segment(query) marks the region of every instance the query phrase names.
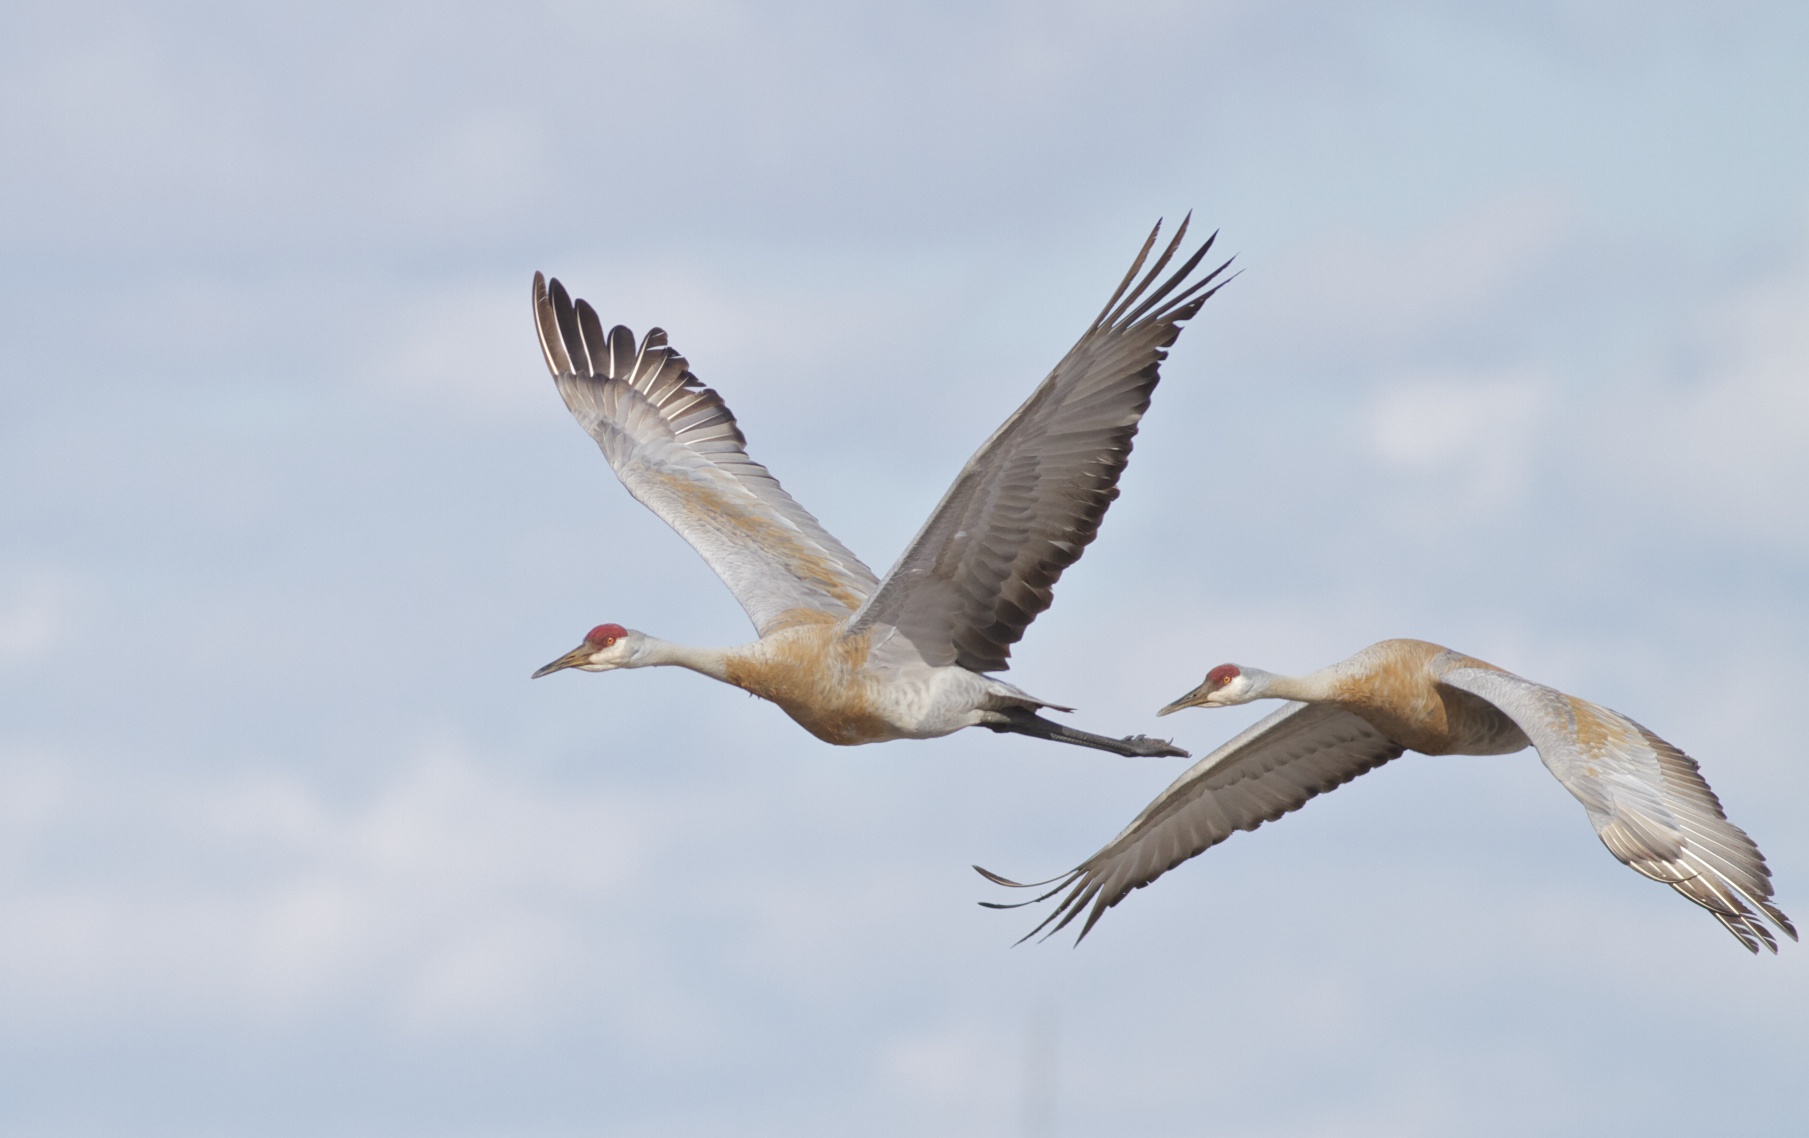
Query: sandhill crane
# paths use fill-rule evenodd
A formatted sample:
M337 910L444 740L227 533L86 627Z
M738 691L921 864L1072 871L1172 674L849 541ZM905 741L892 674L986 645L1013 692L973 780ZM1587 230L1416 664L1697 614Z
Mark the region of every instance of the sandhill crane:
M1161 716L1188 707L1224 707L1266 698L1291 701L1188 769L1141 812L1124 831L1074 870L1052 881L1022 885L974 867L996 883L1021 888L1055 885L1028 905L1066 891L1057 908L1031 933L1060 930L1093 903L1079 938L1126 895L1241 830L1253 830L1409 750L1431 755L1495 755L1533 746L1551 773L1582 803L1602 842L1617 859L1708 910L1751 951L1778 947L1760 912L1794 940L1798 934L1773 903L1769 869L1752 839L1729 821L1692 759L1626 716L1437 645L1403 638L1376 643L1340 663L1297 678L1226 663L1208 671L1204 683L1160 710ZM993 909L1020 906L982 902Z
M632 332L620 325L605 333L592 307L536 273L532 299L543 354L567 407L599 446L627 490L686 539L720 576L750 617L760 638L737 648L697 648L670 643L614 623L597 625L578 647L533 674L670 665L688 668L772 701L817 738L839 745L942 736L971 725L1087 746L1123 755L1183 755L1185 751L1143 736L1114 739L1066 727L1036 714L1039 709L1068 710L983 673L1006 670L1010 647L1052 600L1051 587L1093 539L1111 501L1169 345L1210 296L1229 262L1190 282L1213 237L1152 290L1184 239L1186 220L1146 273L1138 279L1160 229L1159 222L1099 316L1027 400L975 453L890 573L881 581L746 454L744 437L719 395L701 384L657 327L636 346Z

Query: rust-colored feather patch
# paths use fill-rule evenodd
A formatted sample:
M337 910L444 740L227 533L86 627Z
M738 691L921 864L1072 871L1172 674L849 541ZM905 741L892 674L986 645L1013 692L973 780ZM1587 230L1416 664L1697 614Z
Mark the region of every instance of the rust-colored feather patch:
M870 643L870 634L845 635L840 621L808 609L792 609L783 614L775 630L744 654L730 659L726 672L728 682L775 704L817 738L834 745L855 745L900 737L894 728L876 709L864 671Z

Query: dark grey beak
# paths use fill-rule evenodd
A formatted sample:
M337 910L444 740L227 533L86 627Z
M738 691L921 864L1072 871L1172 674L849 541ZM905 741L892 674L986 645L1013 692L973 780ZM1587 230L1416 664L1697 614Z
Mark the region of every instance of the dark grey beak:
M595 650L592 646L586 643L534 672L530 678L535 679L588 662L590 656Z
M1167 715L1179 710L1201 705L1208 693L1208 684L1202 684L1162 708L1156 713L1158 717Z

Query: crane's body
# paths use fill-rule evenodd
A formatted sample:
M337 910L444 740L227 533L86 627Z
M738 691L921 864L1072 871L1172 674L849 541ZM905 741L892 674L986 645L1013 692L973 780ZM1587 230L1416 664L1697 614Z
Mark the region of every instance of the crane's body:
M1262 697L1339 706L1359 716L1384 736L1408 750L1428 755L1489 755L1514 753L1530 745L1525 733L1499 709L1479 697L1437 681L1456 668L1474 668L1500 672L1496 666L1423 640L1397 639L1374 644L1346 660L1303 677L1289 677L1240 669L1244 676L1261 675ZM1177 702L1162 713L1194 705Z
M931 666L873 654L871 632L848 633L844 622L820 617L782 628L748 644L723 649L680 645L616 626L600 626L574 654L576 662L555 661L538 675L565 667L604 671L590 662L597 649L625 645L625 655L611 667L681 666L775 703L814 736L835 746L943 736L965 727L1004 723L1016 708L1029 712L1052 706L1004 682L957 666Z
M898 739L924 739L944 736L966 727L1006 725L1014 715L1056 706L1031 696L1012 685L956 665L937 666L873 648L872 631L849 632L841 621L787 629L726 655L725 681L775 703L815 737L836 745L852 745Z
M1240 830L1251 830L1410 750L1432 755L1497 755L1533 746L1548 769L1583 806L1601 841L1618 860L1707 910L1751 951L1778 946L1766 920L1795 940L1796 930L1772 899L1769 868L1750 836L1729 821L1693 759L1624 715L1435 644L1405 639L1378 642L1340 663L1297 677L1230 664L1214 667L1200 685L1158 713L1278 698L1287 704L1186 770L1116 838L1034 900L1066 894L1037 930L1062 927L1088 910L1081 937L1123 897ZM995 883L1027 887L981 869Z
M835 539L745 452L745 440L719 395L702 386L657 328L639 342L620 325L605 333L592 307L536 273L533 305L544 356L567 407L596 442L625 486L702 554L749 613L760 638L735 648L699 648L672 644L614 624L600 625L574 650L536 673L666 665L686 667L773 702L819 739L838 745L939 737L973 725L1077 744L1125 755L1186 755L1176 747L1140 736L1115 739L1069 728L1038 715L1042 709L1070 711L986 674L1007 669L1011 645L1051 602L1053 585L1092 540L1111 500L1170 343L1210 295L1228 263L1196 279L1192 275L1213 243L1210 238L1167 279L1158 281L1186 235L1187 222L1139 280L1156 235L1151 236L1096 321L1023 405L980 447L891 572L881 579Z

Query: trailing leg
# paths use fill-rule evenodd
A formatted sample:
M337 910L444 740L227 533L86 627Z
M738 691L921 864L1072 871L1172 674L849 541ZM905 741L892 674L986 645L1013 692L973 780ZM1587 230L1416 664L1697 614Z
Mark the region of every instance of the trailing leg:
M1190 757L1187 752L1163 741L1139 735L1122 738L1113 738L1075 729L1044 718L1027 709L1011 708L992 712L999 720L982 724L995 732L1014 733L1092 748L1127 757Z

